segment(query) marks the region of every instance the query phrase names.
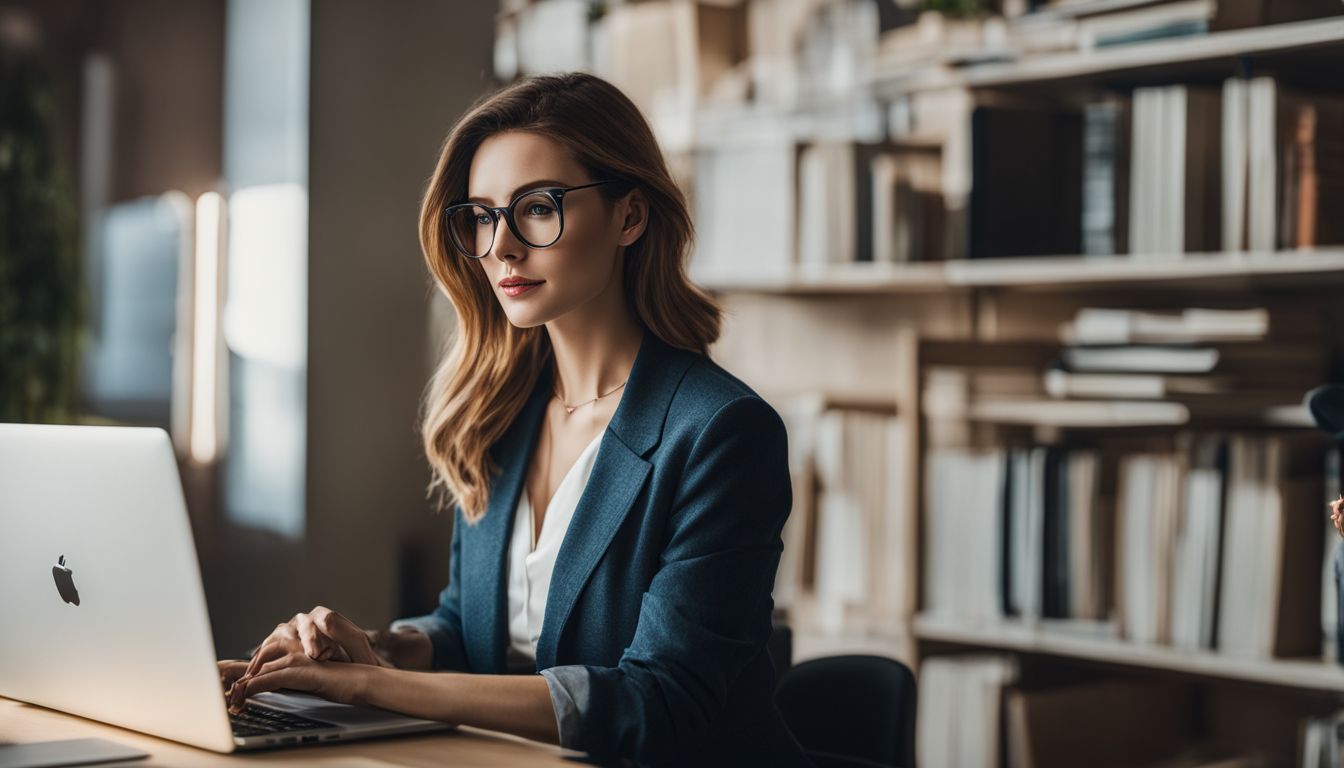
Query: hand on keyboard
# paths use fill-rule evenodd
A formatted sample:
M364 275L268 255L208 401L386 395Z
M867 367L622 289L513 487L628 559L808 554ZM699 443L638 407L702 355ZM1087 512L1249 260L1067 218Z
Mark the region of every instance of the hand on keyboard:
M279 624L257 648L249 661L227 660L219 662L221 681L235 710L243 705L245 697L263 687L268 690L284 687L316 692L316 688L332 687L337 696L319 694L339 701L356 693L350 686L364 679L361 675L332 674L337 672L326 667L361 666L393 667L392 662L379 653L375 643L382 633L362 629L341 614L319 605L310 612L297 614L287 622ZM275 681L281 678L293 684L277 685Z

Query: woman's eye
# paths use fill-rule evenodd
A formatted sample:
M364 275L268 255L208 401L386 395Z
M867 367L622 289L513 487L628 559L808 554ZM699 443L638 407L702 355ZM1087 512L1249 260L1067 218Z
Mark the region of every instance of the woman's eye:
M476 222L478 226L488 226L492 224L491 218L487 215L483 214L479 214L476 218Z
M550 207L543 204L532 204L527 207L526 211L527 215L534 216L545 216L550 214L554 210Z

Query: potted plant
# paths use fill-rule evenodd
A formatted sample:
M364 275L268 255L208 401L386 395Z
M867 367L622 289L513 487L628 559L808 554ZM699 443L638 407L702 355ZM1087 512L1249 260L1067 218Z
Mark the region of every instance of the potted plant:
M67 422L75 415L78 364L84 314L77 240L77 215L73 189L56 150L54 85L34 54L36 35L28 18L11 13L0 15L0 422Z

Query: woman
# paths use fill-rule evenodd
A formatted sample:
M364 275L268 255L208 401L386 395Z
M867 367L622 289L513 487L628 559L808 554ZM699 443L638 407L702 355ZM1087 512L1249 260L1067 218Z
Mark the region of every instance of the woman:
M455 500L449 579L435 611L370 632L322 606L278 626L249 662L220 662L232 706L261 691L289 688L433 719L500 730L604 756L661 764L807 765L773 705L773 667L765 647L771 628L773 583L791 503L785 428L777 413L750 388L705 356L721 325L717 306L687 281L683 262L693 230L686 205L640 112L617 88L589 74L567 74L527 79L479 102L454 126L421 206L420 234L427 264L459 315L455 341L427 393L422 432L435 484Z

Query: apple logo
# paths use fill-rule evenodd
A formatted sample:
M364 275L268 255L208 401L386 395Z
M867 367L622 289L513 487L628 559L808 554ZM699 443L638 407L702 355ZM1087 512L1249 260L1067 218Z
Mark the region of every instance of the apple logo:
M72 578L72 570L65 565L65 556L61 555L57 565L53 565L52 572L57 588L64 601L76 605L80 604L79 595Z

